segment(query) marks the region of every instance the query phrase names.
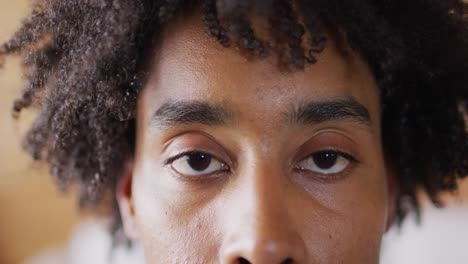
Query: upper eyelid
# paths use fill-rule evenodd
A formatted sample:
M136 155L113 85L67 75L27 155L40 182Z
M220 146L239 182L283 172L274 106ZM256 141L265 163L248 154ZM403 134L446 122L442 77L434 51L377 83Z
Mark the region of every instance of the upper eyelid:
M204 153L209 155L214 159L215 159L219 162L224 165L229 169L231 169L231 168L227 162L226 162L209 152L205 151L189 150L191 151L187 151L181 152L181 153L169 158L165 163L165 165L169 165L173 163L174 161L179 159L185 156L187 156L193 153ZM340 150L334 149L326 149L317 151L314 152L309 154L294 164L292 165L295 166L299 163L307 159L312 157L314 154L319 153L325 151L334 151L338 153L341 156L351 162L355 163L359 163L359 160L356 159L355 156L349 153Z
M221 173L235 173L235 171L232 171L232 167L227 163L218 158L214 155L206 151L201 151L191 150L182 152L173 157L169 158L169 159L165 166L172 166L172 162L183 157L188 155L191 153L205 153L209 155L215 159L223 165L223 169L204 175L204 177L198 177L190 178L193 180L202 181L213 177L213 175L218 175ZM316 179L323 178L324 182L334 181L344 177L347 177L351 170L360 164L361 162L352 155L343 151L333 150L338 152L342 156L349 162L348 166L341 172L332 174L318 174L322 175ZM301 162L310 157L315 153L327 150L320 150L306 156L298 162ZM187 179L187 177L181 175L177 172L175 172L178 177L183 180ZM297 170L297 161L292 165L291 169L295 171ZM349 156L351 159L344 157L344 155Z
M341 150L337 148L324 148L310 153L304 156L302 157L304 158L299 159L298 162L301 162L311 157L315 154L322 152L332 151L337 153L341 156L353 162L361 162L355 157L357 156L349 152Z
M209 155L214 159L215 159L219 162L228 166L226 162L219 158L215 155L207 151L200 151L194 150L190 150L188 151L184 151L172 157L169 157L165 163L167 166L176 160L177 160L185 156L187 156L194 153L203 153Z
M191 147L181 147L183 150L175 156L181 156L184 154L192 152L200 152L209 154L215 158L219 161L228 165L231 167L235 166L237 163L233 154L222 144L213 136L203 131L185 131L183 132L171 137L171 139L164 143L162 153L167 153L169 149L172 149L174 142L179 142L180 138L186 135L192 136L199 137L199 136L206 137L205 140L208 139L210 143L207 144L205 143L193 145L189 143L181 144L182 145L192 145ZM174 159L170 157L165 159L167 161ZM183 143L185 139L182 139ZM179 146L179 143L175 144ZM209 147L203 147L207 145ZM167 164L167 162L164 163Z
M341 156L352 162L359 162L353 154L343 151L339 150L332 150L336 152ZM317 151L320 152L322 151ZM325 151L327 151L326 149Z
M219 162L227 164L228 163L222 160L223 159L218 158L218 156L208 151L200 150L186 150L188 151L183 151L175 156L169 157L165 163L168 164L176 160L188 155L195 153L202 153L210 155L213 158L219 161ZM302 161L313 156L315 154L322 152L330 151L337 152L337 153L345 158L358 162L358 161L354 155L348 152L344 151L334 148L327 148L320 150L312 152L313 153L308 154L298 161Z

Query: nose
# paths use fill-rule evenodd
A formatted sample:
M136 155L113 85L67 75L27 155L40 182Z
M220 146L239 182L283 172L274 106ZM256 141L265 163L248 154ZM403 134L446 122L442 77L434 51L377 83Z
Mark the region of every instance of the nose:
M285 177L268 169L263 171L259 170L248 174L237 182L225 204L225 208L229 208L224 216L224 238L220 253L220 264L295 264L304 263L305 253L304 243L294 223L292 214L295 209L288 206L294 201L288 198L288 185Z
M221 263L226 264L292 264L303 263L302 252L293 248L293 245L281 240L270 239L268 240L263 240L251 241L245 240L233 245L229 248L226 248L223 254Z

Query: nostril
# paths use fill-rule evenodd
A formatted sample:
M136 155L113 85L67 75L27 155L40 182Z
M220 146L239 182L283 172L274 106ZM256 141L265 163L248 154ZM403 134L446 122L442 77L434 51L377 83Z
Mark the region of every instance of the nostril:
M249 261L244 258L239 258L238 260L238 264L251 264L250 261ZM287 258L287 259L281 262L280 264L294 264L294 263L293 259L289 258Z
M238 260L238 264L250 264L250 262L244 258L239 258Z

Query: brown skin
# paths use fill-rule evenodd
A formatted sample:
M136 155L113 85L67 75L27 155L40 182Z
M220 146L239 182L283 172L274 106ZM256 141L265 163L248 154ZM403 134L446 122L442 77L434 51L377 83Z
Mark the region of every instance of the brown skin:
M137 141L135 155L129 162L119 187L118 197L127 236L142 243L147 263L238 263L242 259L255 263L301 263L378 263L382 235L391 224L391 211L394 201L382 148L380 125L380 109L378 91L372 75L367 66L357 54L349 50L346 57L330 38L316 65L307 66L304 71L285 72L280 70L275 54L263 59L249 60L234 48L223 48L205 33L200 17L180 18L166 30L157 48L149 80L139 99L137 119ZM301 102L324 102L352 98L369 110L370 122L358 122L351 118L334 119L306 124L288 122L285 116ZM163 104L171 101L206 102L227 108L226 122L213 124L191 123L163 125L156 123L153 116ZM311 154L330 149L347 153L355 157L357 163L340 156L341 172L327 175L303 166ZM212 155L211 166L217 170L200 176L181 175L191 168L183 157L171 163L167 160L187 151L201 151Z

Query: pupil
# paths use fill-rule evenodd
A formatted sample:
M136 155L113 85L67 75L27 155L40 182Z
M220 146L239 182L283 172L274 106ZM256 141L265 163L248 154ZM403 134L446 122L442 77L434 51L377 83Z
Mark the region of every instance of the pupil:
M188 163L192 169L196 170L197 171L202 171L208 168L210 164L211 160L211 156L204 153L193 153L188 156Z
M312 155L314 162L320 169L328 169L332 167L336 164L336 159L337 161L338 156L336 152L330 152L332 151L328 152L320 152Z

